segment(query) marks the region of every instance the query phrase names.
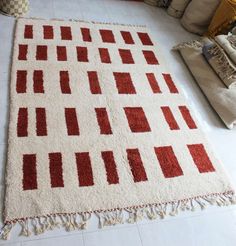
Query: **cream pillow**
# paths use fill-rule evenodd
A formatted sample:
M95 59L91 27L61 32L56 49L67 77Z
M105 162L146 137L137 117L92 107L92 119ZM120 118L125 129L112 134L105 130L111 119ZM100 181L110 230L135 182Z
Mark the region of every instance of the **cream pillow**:
M195 33L200 34L204 34L202 33L206 32L212 18L220 2L220 0L192 0L188 5L181 20L182 25L189 31Z

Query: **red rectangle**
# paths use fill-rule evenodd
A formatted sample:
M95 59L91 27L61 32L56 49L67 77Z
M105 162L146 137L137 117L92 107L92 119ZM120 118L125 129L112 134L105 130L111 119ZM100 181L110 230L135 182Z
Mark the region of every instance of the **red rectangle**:
M131 170L133 176L134 182L136 182L147 181L147 177L142 161L140 154L138 149L127 149L126 152L127 152L127 156Z
M61 39L64 40L72 40L71 27L67 26L62 26L60 27L61 33Z
M121 31L121 34L123 39L126 44L134 44L134 41L130 32L128 31Z
M100 133L103 134L112 134L112 130L110 124L108 116L106 109L107 108L95 108L95 112L96 112L97 119L100 129Z
M168 87L170 92L173 93L179 93L178 90L175 85L172 79L170 74L162 74L166 83Z
M139 37L139 38L141 41L143 45L153 45L153 44L148 34L149 33L145 33L139 32L137 33Z
M166 146L162 147L154 147L155 152L161 168L165 178L170 178L179 176L183 175L183 172L179 164L177 159L171 146Z
M79 127L77 118L76 109L74 108L65 108L65 118L67 127L67 131L68 135L79 135Z
M17 93L26 93L27 85L27 71L25 70L18 70L17 72L16 85L16 89Z
M28 46L29 45L23 44L19 44L18 48L19 46L18 59L19 60L27 60Z
M145 50L142 51L147 63L147 64L152 65L158 65L159 63L153 51Z
M190 129L196 129L197 127L190 113L189 109L185 106L179 106L179 109L186 123Z
M53 26L45 25L43 27L44 39L53 39L54 37Z
M27 39L33 39L33 26L31 25L25 25L24 34L24 38Z
M64 94L71 94L71 91L69 81L69 75L68 71L60 71L60 82L61 92Z
M124 109L129 125L130 128L132 132L150 132L151 130L147 119L145 115L145 113L142 107L125 107Z
M62 157L61 153L50 153L48 154L49 158L49 168L50 172L51 186L52 188L59 187L64 187L63 176L62 161Z
M111 61L109 53L107 48L99 48L99 52L101 61L103 63L111 63Z
M154 94L155 93L161 93L161 91L157 81L154 74L152 73L146 73L147 78L149 82L151 88Z
M44 93L44 87L43 72L42 70L34 70L33 75L33 85L34 93Z
M189 144L191 145L187 145L187 146L195 164L197 167L200 173L210 172L214 172L215 170L211 161L205 149L203 144Z
M24 154L23 157L23 169L22 167L23 173L23 178L22 182L23 186L23 190L32 190L37 189L37 178L36 161L36 154Z
M87 47L76 47L77 51L77 60L80 62L86 62L90 61L88 59L88 52Z
M46 112L45 108L37 108L35 109L36 111L36 130L37 136L47 136L47 129L46 116Z
M93 174L91 164L89 153L90 152L82 152L80 153L75 153L76 157L77 171L78 172L79 186L93 186L94 184L93 178Z
M102 29L98 31L100 31L101 38L102 36L102 41L108 43L115 43L115 41L113 33L111 30L106 30Z
M18 113L17 131L17 136L20 137L27 137L28 135L28 109L26 108L19 108Z
M110 184L118 184L119 182L119 178L118 176L116 164L114 159L113 152L111 151L103 151L101 153L105 166L107 178L107 182Z
M129 73L115 72L113 72L114 77L116 82L116 86L119 94L136 94L136 91L132 81L131 77Z
M67 51L65 46L57 46L57 60L60 61L67 61Z
M101 91L101 89L99 83L98 76L96 71L89 71L87 72L89 81L90 89L91 93L94 94L102 94Z
M36 50L36 60L47 60L47 46L45 45L37 45Z
M161 109L166 120L166 121L168 124L171 130L178 130L180 129L177 123L171 110L168 106L165 106L161 107Z
M81 30L83 41L87 42L91 42L92 40L90 32L90 29L88 28L81 28Z
M123 64L134 64L134 61L130 50L126 49L119 49L119 53Z

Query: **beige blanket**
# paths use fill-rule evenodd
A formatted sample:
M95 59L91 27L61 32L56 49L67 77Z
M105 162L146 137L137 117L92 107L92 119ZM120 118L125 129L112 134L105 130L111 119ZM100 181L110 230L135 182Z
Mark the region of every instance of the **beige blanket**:
M224 85L220 79L212 69L207 62L202 54L202 47L199 45L195 45L195 47L190 47L190 45L184 45L173 48L179 50L181 54L189 69L193 75L197 82L200 87L210 103L217 113L222 120L229 129L232 129L236 123L236 89L229 89Z

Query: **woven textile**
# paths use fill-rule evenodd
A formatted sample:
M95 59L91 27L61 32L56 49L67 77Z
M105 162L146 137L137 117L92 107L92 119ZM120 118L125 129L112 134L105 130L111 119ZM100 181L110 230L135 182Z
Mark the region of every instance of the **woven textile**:
M208 101L224 123L228 129L232 129L236 126L236 107L235 103L236 99L236 89L229 89L223 82L205 58L202 52L202 47L205 43L209 43L208 39L204 37L204 41L200 42L196 40L191 42L179 44L174 49L179 51L184 61L188 67L204 95L205 95Z
M236 68L234 64L227 55L224 49L223 49L215 42L208 39L207 43L204 45L203 50L203 54L205 58L211 66L213 69L218 75L226 86L230 89L235 89L236 87Z
M15 222L19 221L23 225L22 234L28 236L28 221L32 218L35 234L39 233L60 223L68 229L84 228L89 215L94 212L99 216L101 225L112 225L123 222L123 208L129 213L129 223L143 216L150 218L162 217L170 213L174 215L180 209L192 208L199 206L204 207L206 202L223 204L233 201L233 192L229 181L206 141L176 82L168 72L153 39L146 28L130 26L80 22L72 22L19 19L16 29L11 80L11 94L8 161L7 166L5 209L5 226L3 234L4 239ZM37 218L45 216L44 224Z
M26 13L28 12L29 4L28 0L0 0L0 10L1 10L7 14L17 17L21 16Z

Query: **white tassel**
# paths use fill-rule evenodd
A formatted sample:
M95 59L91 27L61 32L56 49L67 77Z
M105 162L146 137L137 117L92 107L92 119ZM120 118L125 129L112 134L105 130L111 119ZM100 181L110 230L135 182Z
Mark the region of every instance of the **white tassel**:
M3 240L7 240L9 237L11 231L14 225L14 223L10 223L8 224L7 224L2 228L1 233L1 237Z
M216 203L214 198L203 197L203 199L211 205L214 205Z
M99 228L103 228L102 214L102 213L99 212L95 212L95 214L98 218L98 223L99 221L98 226Z
M232 204L236 204L236 196L234 195L232 195L229 199L231 203Z
M201 210L204 210L206 206L206 205L203 201L202 202L200 198L195 198L195 200L200 206Z
M172 203L172 208L170 213L168 214L171 216L176 216L178 213L178 209L181 202L174 202L176 203Z
M39 219L37 218L33 219L31 221L34 231L34 234L37 235L44 233L43 232L43 231L39 222Z
M129 218L127 220L128 223L133 223L131 224L135 223L143 218L144 214L144 210L143 208L137 209L139 208L135 208L131 209L126 209L126 210L129 214Z
M50 223L51 227L50 230L51 228L51 230L56 228L60 228L60 224L57 220L57 216L55 215L51 215L49 218Z
M99 227L102 228L105 226L110 226L119 224L123 224L123 214L122 210L115 210L117 211L104 212L100 213L96 213L99 219Z
M188 204L190 202L187 200L183 201L181 201L180 209L183 211L188 210L190 210L190 208Z
M147 217L148 217L148 219L152 220L157 219L157 215L153 207L153 206L150 207L145 209Z
M82 219L80 223L78 228L82 230L86 229L87 228L87 224L90 218L91 218L91 214L89 213L85 213L81 214L81 219Z
M28 220L23 220L19 221L19 223L22 227L22 229L20 233L20 236L24 236L29 237L31 235L28 224Z
M73 222L73 215L69 214L71 215L65 215L65 217L66 223L65 221L64 226L66 230L67 231L72 231L76 229L76 227L74 223Z
M191 210L192 212L195 211L195 207L193 201L195 200L191 199L190 202Z
M160 204L156 206L155 209L156 213L158 214L161 219L165 219L164 218L166 215L167 204L163 205Z

